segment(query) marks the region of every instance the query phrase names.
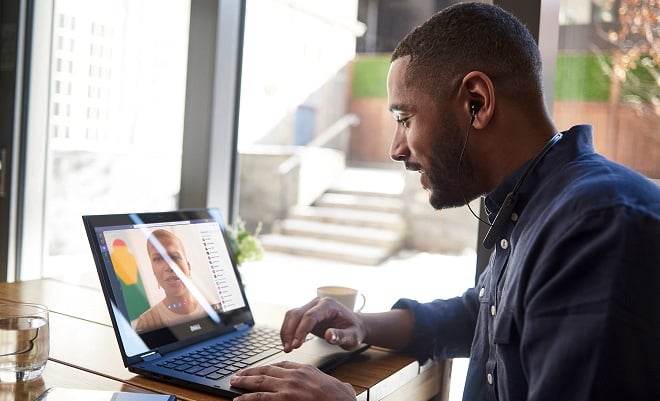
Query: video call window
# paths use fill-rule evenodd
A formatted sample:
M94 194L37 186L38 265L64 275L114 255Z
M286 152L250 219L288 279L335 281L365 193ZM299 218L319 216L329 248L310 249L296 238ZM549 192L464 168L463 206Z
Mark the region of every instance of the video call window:
M205 317L211 311L215 313L226 313L246 306L219 224L215 221L163 226L138 225L125 228L103 231L98 237L112 264L112 269L120 285L127 316L133 328L139 333L172 326Z

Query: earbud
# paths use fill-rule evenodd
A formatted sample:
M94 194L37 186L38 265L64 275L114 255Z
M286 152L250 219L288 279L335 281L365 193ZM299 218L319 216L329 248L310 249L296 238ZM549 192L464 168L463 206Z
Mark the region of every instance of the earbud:
M478 112L481 107L481 105L477 103L473 103L470 105L471 111L471 115L469 124L470 124L471 127L476 117L476 113Z
M477 103L472 103L471 106L471 112L472 118L474 118L481 107L481 105Z

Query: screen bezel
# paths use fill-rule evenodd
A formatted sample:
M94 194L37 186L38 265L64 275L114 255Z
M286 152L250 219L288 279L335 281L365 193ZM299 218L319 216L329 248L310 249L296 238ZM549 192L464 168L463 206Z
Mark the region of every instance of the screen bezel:
M254 321L235 260L233 256L223 220L218 210L214 208L188 209L164 212L96 215L82 216L103 291L124 360L126 365L142 360L143 355L155 352L163 354L211 337L234 331L237 327L254 326ZM229 312L218 312L218 324L208 317L191 321L184 324L141 333L134 332L128 323L128 315L119 284L106 251L102 249L99 239L99 230L104 231L114 227L118 228L141 224L145 225L172 224L178 222L215 222L219 225L226 251L239 284L241 294L245 306ZM145 344L132 348L127 346L137 341L136 336ZM186 331L190 324L197 325L194 333Z

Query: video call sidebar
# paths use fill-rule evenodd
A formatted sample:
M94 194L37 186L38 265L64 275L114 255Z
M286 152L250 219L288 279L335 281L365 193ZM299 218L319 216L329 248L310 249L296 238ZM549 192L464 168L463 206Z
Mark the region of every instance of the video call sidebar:
M204 223L200 225L199 230L202 242L208 261L210 273L219 298L219 308L221 312L228 312L245 306L245 304L240 290L239 283L228 255L227 254L226 245L218 224L214 223Z

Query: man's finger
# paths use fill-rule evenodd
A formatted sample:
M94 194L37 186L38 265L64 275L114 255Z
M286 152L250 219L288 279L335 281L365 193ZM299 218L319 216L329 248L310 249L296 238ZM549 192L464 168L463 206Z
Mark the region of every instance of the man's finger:
M340 346L346 350L350 350L355 349L359 345L357 340L355 336L348 333L347 330L329 329L325 331L324 338L328 343Z
M301 321L304 315L307 311L315 306L319 298L315 298L300 308L293 309L286 312L282 326L280 331L280 335L283 346L285 352L289 352L293 349L297 347L292 345L294 339Z
M296 362L290 361L283 361L272 364L272 366L274 366L279 367L285 369L297 369L303 366L302 364Z
M278 390L280 380L278 378L265 375L249 374L244 372L230 377L230 385L248 390L252 392L274 392Z
M260 376L283 377L285 374L285 372L289 365L282 365L286 362L280 362L278 363L252 367L240 370L234 376Z
M302 315L291 342L291 346L295 348L299 347L304 342L307 335L315 329L319 330L318 325L324 322L330 323L339 313L332 303L328 303L327 299L317 299L315 305L308 310ZM320 336L324 335L323 331L317 331L314 333ZM325 330L324 328L320 330Z

